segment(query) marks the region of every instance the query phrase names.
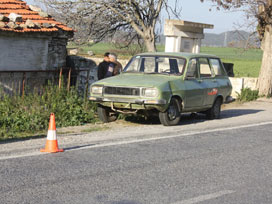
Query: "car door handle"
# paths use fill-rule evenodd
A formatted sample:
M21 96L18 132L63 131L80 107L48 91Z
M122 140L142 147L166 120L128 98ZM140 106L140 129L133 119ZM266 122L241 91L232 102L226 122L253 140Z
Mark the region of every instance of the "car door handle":
M215 83L218 81L214 79L215 80L211 80Z
M198 83L202 83L204 81L202 80L198 80L197 79Z

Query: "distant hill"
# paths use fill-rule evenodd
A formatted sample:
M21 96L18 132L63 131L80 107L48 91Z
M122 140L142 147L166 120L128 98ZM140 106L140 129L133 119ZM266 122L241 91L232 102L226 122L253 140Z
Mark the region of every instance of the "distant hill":
M225 32L218 34L208 33L204 33L205 38L200 42L202 42L202 46L213 47L243 47L247 44L251 47L260 47L260 43L258 39L258 36L256 35L251 36L251 34L245 31L227 31L229 32ZM158 41L159 44L165 44L165 37L162 35L160 35Z

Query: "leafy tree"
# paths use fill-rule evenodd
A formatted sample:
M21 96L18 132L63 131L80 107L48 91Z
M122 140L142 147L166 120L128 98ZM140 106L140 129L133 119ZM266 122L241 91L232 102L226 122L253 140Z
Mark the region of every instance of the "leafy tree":
M179 16L180 11L177 6L178 0L175 0L175 4L173 8L168 4L168 0L38 0L46 6L54 16L62 20L77 31L76 35L79 39L90 40L97 42L113 36L116 32L121 31L127 33L126 37L128 44L138 39L141 39L148 51L156 51L156 47L155 43L156 37L155 31L162 9L165 9L170 17L170 15Z
M272 0L211 0L220 8L228 9L243 8L249 18L255 18L258 25L256 29L257 29L261 43L261 47L263 51L263 56L261 69L259 74L258 87L260 95L272 96ZM205 0L199 0L202 2Z

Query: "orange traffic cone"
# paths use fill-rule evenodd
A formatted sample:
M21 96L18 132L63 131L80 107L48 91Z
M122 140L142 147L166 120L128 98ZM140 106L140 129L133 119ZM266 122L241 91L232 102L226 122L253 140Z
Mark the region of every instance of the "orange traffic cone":
M56 133L55 117L54 113L51 113L50 116L49 126L47 135L47 139L45 147L45 149L42 149L39 151L44 152L54 153L59 152L63 152L63 149L58 149L58 145Z

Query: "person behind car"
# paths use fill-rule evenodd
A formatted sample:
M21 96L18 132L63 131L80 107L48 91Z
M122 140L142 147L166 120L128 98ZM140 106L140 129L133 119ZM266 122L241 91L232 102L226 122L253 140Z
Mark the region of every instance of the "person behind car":
M120 74L120 72L121 72L123 68L121 64L117 59L117 55L113 53L112 52L109 56L111 64L112 63L114 63L115 66L114 67L113 76Z
M109 67L110 61L109 56L110 54L111 53L107 52L104 54L104 58L103 62L101 62L98 66L98 70L97 74L98 80L100 80L106 78L106 75Z

